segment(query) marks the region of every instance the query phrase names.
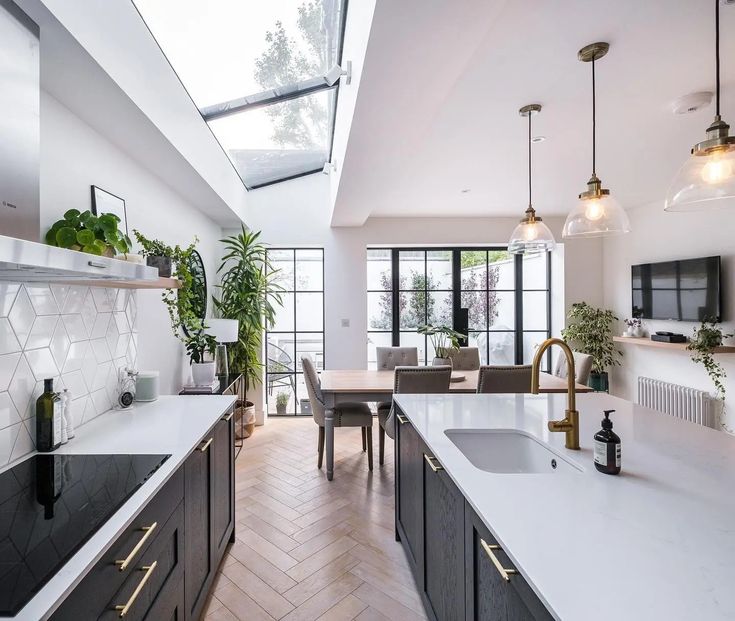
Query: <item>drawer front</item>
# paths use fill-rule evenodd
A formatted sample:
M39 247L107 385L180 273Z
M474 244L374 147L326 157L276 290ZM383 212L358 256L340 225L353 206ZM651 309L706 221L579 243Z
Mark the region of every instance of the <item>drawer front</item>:
M126 582L141 558L145 554L183 498L183 470L180 468L144 508L122 535L113 544L98 562L65 600L51 617L53 621L65 620L94 619L104 612L111 599ZM129 561L124 569L120 569L122 563L116 561Z
M216 568L223 557L234 526L234 417L232 411L216 424L212 449L213 468L212 499L213 505L212 516L214 557L212 566Z

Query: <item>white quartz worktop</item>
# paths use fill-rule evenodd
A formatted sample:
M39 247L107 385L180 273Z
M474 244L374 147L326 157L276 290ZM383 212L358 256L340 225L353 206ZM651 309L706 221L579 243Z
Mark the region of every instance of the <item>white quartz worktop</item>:
M566 395L395 395L397 402L440 463L552 613L563 621L704 620L735 619L735 437L661 414L609 395L597 393L576 396L581 423L579 452L564 449L564 433L549 433L546 421L564 416ZM448 429L472 429L489 428L518 429L532 434L584 469L581 473L495 474L476 469L443 432ZM622 443L622 473L616 477L599 473L593 465L593 435L599 430L603 409L616 409L611 418Z
M234 404L235 396L163 396L151 403L136 403L130 410L111 410L76 430L76 437L55 451L60 454L168 454L172 455L161 466L100 528L82 547L26 605L12 620L17 621L36 621L47 618L64 598L75 586L189 455L206 433Z

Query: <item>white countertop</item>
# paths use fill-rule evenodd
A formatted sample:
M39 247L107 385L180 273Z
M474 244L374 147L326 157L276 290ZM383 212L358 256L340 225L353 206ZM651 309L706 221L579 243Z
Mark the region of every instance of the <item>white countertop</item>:
M677 620L704 620L735 619L735 437L661 414L606 394L596 393L576 396L581 423L579 452L564 449L564 433L549 433L546 421L564 416L566 395L395 395L395 399L439 461L542 600L556 617L565 621ZM520 429L535 436L584 469L583 473L495 474L476 469L443 432L448 429L485 428ZM616 477L599 473L593 465L593 435L599 430L603 409L616 409L611 418L622 445L622 473Z
M157 401L149 403L136 403L131 409L122 411L112 410L77 429L75 438L56 450L57 454L171 454L161 466L99 529L80 549L26 605L12 620L17 621L36 621L47 618L144 507L152 496L160 489L197 445L204 435L234 403L235 396L161 396Z

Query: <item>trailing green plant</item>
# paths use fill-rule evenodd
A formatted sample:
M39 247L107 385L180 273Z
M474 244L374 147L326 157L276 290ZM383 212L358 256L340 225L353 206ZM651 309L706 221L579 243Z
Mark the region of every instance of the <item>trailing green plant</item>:
M151 240L142 235L139 231L134 229L133 231L137 242L141 245L141 254L146 257L151 256L168 257L172 259L175 252L174 248L156 239Z
M444 325L436 326L429 324L420 326L417 330L417 333L428 336L436 353L436 356L440 358L447 358L453 352L459 350L460 341L465 336L460 333L455 331L449 327Z
M190 363L200 363L205 362L205 354L214 355L217 345L216 338L212 335L205 332L206 326L202 326L197 330L192 332L184 338L185 347L190 359Z
M71 209L64 213L64 217L54 223L46 234L45 240L48 245L85 252L91 254L112 257L115 253L126 254L130 252L131 246L130 238L118 228L121 219L116 215L111 213L106 213L96 216L88 210L81 212L76 209Z
M284 407L288 404L290 397L289 393L285 392L279 392L276 396L276 403L277 407Z
M266 245L259 241L260 232L247 231L243 224L240 233L220 240L224 245L224 256L217 272L221 275L221 284L217 286L220 296L213 296L214 307L221 317L238 321L238 341L228 347L229 367L232 371L243 374L249 387L261 383L263 364L260 359L264 331L274 323L276 305L281 305L283 288L275 280L278 270L274 269L268 257Z
M622 356L622 352L615 347L612 337L612 327L617 318L612 311L593 307L584 302L580 302L572 305L567 317L569 325L561 331L562 338L571 344L575 350L592 356L592 371L597 374L605 372L609 367L621 364L616 356Z
M715 348L721 346L725 338L730 338L734 334L724 334L717 322L706 317L699 327L694 329L692 338L686 348L692 352L691 357L695 363L701 363L715 386L717 399L725 400L725 392L724 380L727 374L721 364L715 360L713 355Z

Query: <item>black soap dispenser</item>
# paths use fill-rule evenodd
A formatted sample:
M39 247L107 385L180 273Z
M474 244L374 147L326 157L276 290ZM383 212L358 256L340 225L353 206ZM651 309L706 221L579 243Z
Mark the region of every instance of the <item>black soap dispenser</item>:
M620 473L621 469L621 442L619 436L612 431L613 424L609 417L609 415L616 410L604 410L604 418L601 423L602 429L594 435L594 463L597 470L606 474L616 475Z

